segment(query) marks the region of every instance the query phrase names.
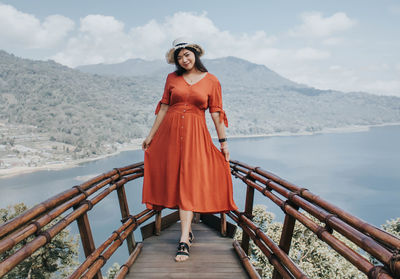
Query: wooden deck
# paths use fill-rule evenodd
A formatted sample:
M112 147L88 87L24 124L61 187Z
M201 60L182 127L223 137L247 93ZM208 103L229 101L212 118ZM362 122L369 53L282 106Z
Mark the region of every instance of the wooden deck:
M232 246L232 238L220 236L219 232L201 223L193 223L192 228L195 239L190 251L190 258L184 262L175 262L174 259L178 242L180 235L180 223L176 223L162 231L160 236L153 236L144 240L144 245L141 252L125 278L230 278L249 278Z

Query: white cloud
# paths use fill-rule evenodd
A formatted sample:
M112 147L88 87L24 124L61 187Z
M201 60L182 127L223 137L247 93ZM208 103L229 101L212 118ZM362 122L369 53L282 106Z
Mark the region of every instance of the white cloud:
M113 17L100 15L89 15L81 19L79 33L68 41L67 47L52 57L56 61L69 66L75 66L84 64L107 63L121 62L129 58L158 59L162 58L170 46L173 39L182 36L191 37L204 46L208 58L212 58L230 55L237 56L261 64L274 59L279 51L270 47L277 41L276 37L269 36L263 31L257 31L251 34L234 35L227 31L219 30L211 20L207 17L206 12L200 15L188 12L178 12L173 15L165 18L163 22L152 20L144 25L135 27L130 30L125 30L123 23Z
M302 13L301 18L303 23L289 31L289 34L296 37L327 37L335 33L342 31L348 30L356 24L356 21L348 17L345 13L341 12L336 13L329 17L323 17L322 13L318 12L310 12L308 13Z
M330 57L330 53L329 52L316 49L312 48L301 48L303 49L296 50L295 53L294 57L297 59L302 60L318 60L325 59Z
M249 33L234 34L227 30L220 30L207 15L206 13L198 14L187 12L178 12L160 21L152 20L140 26L136 26L130 29L126 28L122 22L111 16L97 15L89 15L81 19L78 33L70 38L64 49L57 53L53 58L60 63L72 66L100 63L115 63L124 61L130 58L157 59L164 59L164 55L171 46L172 40L177 37L186 36L193 38L205 48L205 58L215 58L229 56L235 56L259 64L263 64L282 75L292 80L322 89L333 89L345 91L356 91L382 87L378 93L391 94L396 94L396 82L371 84L371 79L363 76L358 72L336 62L332 66L328 64L333 55L328 51L311 47L297 48L295 43L289 48L279 47L279 38L267 34L263 31L257 31ZM327 44L341 43L342 39L331 35L338 30L344 30L344 24L339 28L328 27L324 34L330 35L324 38ZM364 84L370 84L368 89ZM331 16L335 19L341 17ZM366 67L363 71L369 71Z
M322 44L330 46L333 46L342 44L344 41L344 39L339 37L329 37L331 38L324 39L322 42Z
M205 12L199 15L194 13L186 12L177 12L172 16L166 18L164 25L166 31L172 35L178 36L183 34L183 35L187 36L192 34L200 37L201 38L210 34L215 34L221 31L217 28L214 24L211 19L208 18Z
M132 57L132 51L134 48L134 42L128 34L124 30L124 24L113 17L100 15L89 15L80 19L80 26L78 34L76 36L69 39L66 48L52 57L56 61L69 66L74 66L82 64L108 63L115 62L120 62Z
M338 71L342 69L343 68L339 65L331 65L329 68L329 70L334 71Z
M367 66L366 67L365 69L371 72L375 72L377 73L387 71L392 71L393 68L395 68L395 66L393 67L390 65L386 63L372 63Z
M380 95L394 95L400 97L400 80L376 80L374 81L367 81L363 84L360 86L360 90Z
M68 18L61 15L52 15L45 18L42 22L33 15L21 12L16 9L12 6L3 4L0 3L0 48L20 47L28 49L31 48L50 48L60 43L74 27L74 22Z
M320 66L303 63L291 68L285 68L283 75L294 81L312 86L321 89L332 89L347 92L361 91L379 95L390 95L400 97L400 79L381 79L377 77L372 80L370 76L372 72L363 72L340 65L335 64L327 67L326 70L321 70Z
M95 15L89 15L82 19L81 20L80 27L80 31L82 32L86 32L91 33L95 35L98 35L103 36L104 34L108 35L117 32L123 32L124 26L123 22L118 21L113 17L111 16Z

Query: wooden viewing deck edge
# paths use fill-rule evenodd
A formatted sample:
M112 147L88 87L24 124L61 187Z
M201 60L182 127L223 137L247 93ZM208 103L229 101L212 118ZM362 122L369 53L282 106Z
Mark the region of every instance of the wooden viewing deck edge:
M275 267L273 278L309 278L288 256L294 227L296 220L309 229L351 263L370 278L400 278L400 240L329 203L305 188L299 187L267 171L236 161L230 161L232 175L242 180L247 186L244 212L234 211L228 213L231 219L244 230L240 248L248 255L250 237ZM0 263L0 278L6 274L22 261L32 255L36 250L50 242L54 236L73 222L77 221L86 259L68 278L102 278L101 268L125 239L131 256L119 273L124 273L134 261L143 246L136 243L132 232L148 219L155 215L154 234L159 236L162 226L161 211L145 210L133 216L129 210L125 190L126 183L143 176L143 162L120 168L116 168L61 193L39 204L0 226L0 254L8 251L31 235L37 235L34 239ZM96 249L94 244L87 212L115 190L117 191L122 220L122 226L114 231L111 236ZM279 244L274 243L266 234L252 222L252 214L254 195L256 190L280 207L285 214L284 224ZM382 265L373 264L331 234L334 230L377 259ZM222 213L215 227L224 235L229 234L233 225L226 221L226 215ZM67 211L73 210L55 224L51 224L46 230L42 228ZM299 209L309 213L326 225L321 226L302 213ZM244 266L248 266L248 261L241 254ZM249 268L250 277L256 276L254 270ZM235 251L241 253L236 243L234 243Z

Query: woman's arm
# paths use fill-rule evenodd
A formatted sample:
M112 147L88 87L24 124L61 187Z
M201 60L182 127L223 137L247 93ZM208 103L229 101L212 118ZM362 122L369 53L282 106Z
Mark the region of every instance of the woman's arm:
M211 115L211 117L214 123L217 133L219 139L224 138L226 138L224 122L220 122L220 115L219 117L220 112L212 112ZM224 154L226 162L227 160L228 162L230 158L229 153L227 142L226 141L221 143L221 152Z
M142 144L142 149L145 150L148 148L151 142L154 135L158 129L163 120L165 116L167 111L168 111L169 105L163 104L161 104L161 107L158 113L151 129L148 135Z

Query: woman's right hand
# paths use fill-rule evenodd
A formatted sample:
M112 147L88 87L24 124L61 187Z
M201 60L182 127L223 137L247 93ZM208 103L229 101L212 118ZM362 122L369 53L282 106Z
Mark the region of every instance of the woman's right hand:
M230 157L230 154L228 148L228 144L227 146L226 142L223 144L221 144L221 148L220 149L224 156L226 161L229 161Z
M152 139L148 137L143 141L142 146L142 150L147 150L148 146L149 147L152 140Z

